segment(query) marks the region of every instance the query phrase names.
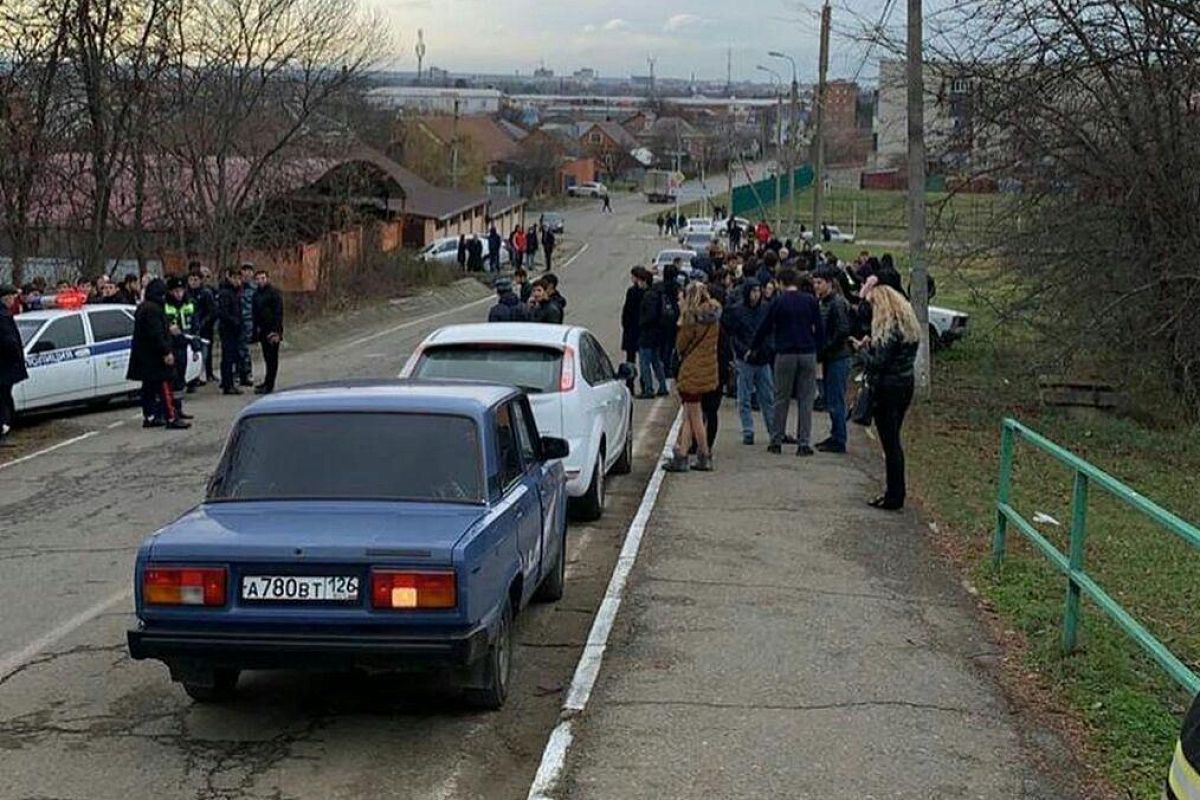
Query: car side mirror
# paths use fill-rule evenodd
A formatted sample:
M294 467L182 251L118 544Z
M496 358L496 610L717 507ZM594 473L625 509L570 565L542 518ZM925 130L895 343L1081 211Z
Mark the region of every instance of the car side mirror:
M54 343L48 340L40 340L34 344L30 351L30 355L53 351L56 349Z
M634 365L630 363L621 363L616 370L616 378L621 381L626 382L633 380L636 376L636 369Z
M543 459L548 461L553 460L564 459L568 457L570 449L568 442L564 439L555 437L541 437L541 451Z

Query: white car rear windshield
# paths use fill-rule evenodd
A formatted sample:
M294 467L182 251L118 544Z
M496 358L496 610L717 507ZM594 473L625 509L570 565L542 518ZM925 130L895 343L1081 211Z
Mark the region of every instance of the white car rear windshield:
M483 503L483 457L475 422L467 417L430 414L373 412L369 413L335 412L272 414L249 417L238 423L220 467L209 486L209 501L264 500L387 500L429 502Z
M472 380L518 387L529 393L549 393L559 391L562 366L562 352L554 348L512 344L473 343L460 345L447 345L425 349L414 370L412 377L426 379Z

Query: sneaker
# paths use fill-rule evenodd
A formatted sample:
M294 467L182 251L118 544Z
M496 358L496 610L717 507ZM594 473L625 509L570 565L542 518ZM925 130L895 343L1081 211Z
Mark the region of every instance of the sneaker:
M783 436L782 445L797 445L798 441L795 437L788 435Z
M768 445L767 451L768 453L777 455L782 453L782 446L779 444L773 444Z
M744 445L751 446L755 444L755 438L753 433L748 433L743 435L743 439L742 440Z
M142 426L145 429L165 427L166 423L163 419L151 418L153 419L144 419Z
M227 395L240 395L244 393L241 390L235 387L227 387L222 390L222 394Z
M191 423L178 418L177 418L168 422L164 426L165 428L171 430L184 430L189 429L192 427Z
M674 473L685 473L691 471L687 455L674 455L662 464L662 468L665 472Z
M819 450L834 443L832 437L827 437L827 438L818 443L813 446Z
M260 385L260 386L255 387L254 392L257 395L264 395L271 394L274 390L265 386Z
M844 454L847 452L847 448L841 445L837 445L831 442L823 442L816 445L815 449L820 452L834 454Z
M710 472L714 470L713 459L711 454L707 455L698 455L696 464L693 468L695 471Z
M667 389L661 389L656 396L659 397L668 397L670 393Z
M252 379L248 377L239 379L239 385L242 387L252 387L254 384Z
M815 452L812 447L805 445L798 447L796 454L799 457L810 457L815 455Z

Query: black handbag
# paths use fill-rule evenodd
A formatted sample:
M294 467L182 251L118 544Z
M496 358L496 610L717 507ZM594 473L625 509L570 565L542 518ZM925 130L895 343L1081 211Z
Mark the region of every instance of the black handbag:
M865 380L862 384L855 401L850 417L851 422L863 426L870 426L873 422L873 390L870 381Z

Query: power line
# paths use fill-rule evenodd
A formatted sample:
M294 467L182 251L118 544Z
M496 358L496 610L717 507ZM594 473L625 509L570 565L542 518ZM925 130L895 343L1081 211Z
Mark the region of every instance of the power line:
M879 36L890 20L891 15L895 7L895 0L887 0L880 16L879 20L873 29L873 34L868 43L867 48L852 80L853 83L857 83L871 55L874 48L878 41Z

